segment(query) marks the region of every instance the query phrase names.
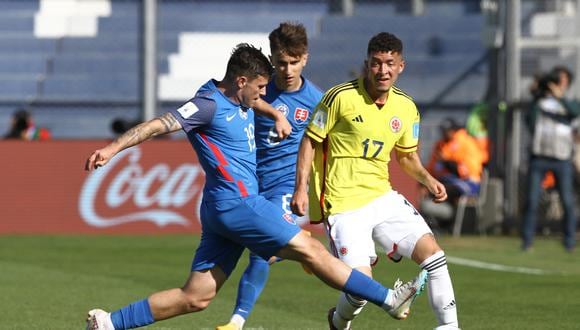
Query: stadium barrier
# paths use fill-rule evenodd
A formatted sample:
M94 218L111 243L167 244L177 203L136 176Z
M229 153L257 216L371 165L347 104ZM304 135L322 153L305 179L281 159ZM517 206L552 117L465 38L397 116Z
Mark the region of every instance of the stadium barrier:
M91 172L84 171L84 162L91 152L105 145L109 141L62 141L32 142L8 141L0 142L0 152L5 156L0 165L0 234L152 234L199 233L201 229L198 212L203 190L204 174L195 154L186 140L165 140L159 139L125 150L110 161L106 166ZM393 165L391 171L393 185L416 205L417 184ZM303 224L308 230L321 233L322 227Z

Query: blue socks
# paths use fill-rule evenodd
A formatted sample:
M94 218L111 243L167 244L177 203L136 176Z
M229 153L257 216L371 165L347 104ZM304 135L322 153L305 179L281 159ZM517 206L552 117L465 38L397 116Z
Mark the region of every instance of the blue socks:
M260 257L252 253L250 255L250 263L243 274L239 283L236 304L233 313L242 316L245 320L252 310L268 279L270 267L267 261Z
M343 291L356 297L359 297L369 301L380 307L382 307L385 303L389 290L378 282L357 270L353 269L342 291Z
M147 299L143 299L143 300L135 302L116 311L111 313L111 319L115 329L126 329L135 328L151 324L155 321L152 315L149 304Z

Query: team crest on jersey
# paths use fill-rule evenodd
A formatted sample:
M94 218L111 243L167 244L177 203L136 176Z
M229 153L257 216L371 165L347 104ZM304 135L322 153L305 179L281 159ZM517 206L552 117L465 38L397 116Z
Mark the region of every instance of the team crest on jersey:
M289 110L288 106L282 103L276 106L276 110L282 112L286 118L287 116L288 118Z
M402 124L401 120L398 117L394 116L396 117L392 117L389 123L389 125L391 129L392 132L397 133L402 129Z
M239 114L240 118L243 118L241 119L246 120L248 117L247 111L245 111L241 108L239 108Z
M302 123L306 121L307 121L309 113L308 114L308 110L301 108L296 108L294 114L294 120L298 123Z
M341 248L340 246L339 252L341 256L343 256L347 255L348 251L347 247L343 246Z
M289 223L291 224L296 225L296 222L293 217L289 214L284 214L283 216L284 220L285 220Z

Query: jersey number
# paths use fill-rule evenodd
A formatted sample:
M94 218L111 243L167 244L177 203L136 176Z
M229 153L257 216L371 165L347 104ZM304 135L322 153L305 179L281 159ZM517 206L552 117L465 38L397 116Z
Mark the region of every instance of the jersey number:
M256 150L255 134L255 130L253 124L249 124L248 127L245 127L244 130L245 131L248 138L248 143L250 152L252 152L255 148Z
M371 157L374 158L380 153L383 147L384 143L385 142L375 140L365 139L362 143L364 147L363 156L364 158L368 158L367 157L369 146L372 142L373 145L376 149L374 153Z

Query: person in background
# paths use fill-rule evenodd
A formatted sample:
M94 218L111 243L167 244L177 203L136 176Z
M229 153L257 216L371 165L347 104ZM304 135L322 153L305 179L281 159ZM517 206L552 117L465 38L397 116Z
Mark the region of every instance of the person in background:
M38 127L33 123L32 117L29 111L25 109L19 109L13 113L11 121L11 126L9 132L3 137L6 139L11 139L27 141L45 141L51 139L51 133L48 129L44 128Z
M427 167L432 174L445 185L449 197L452 202L463 195L473 196L478 194L479 190L484 161L487 157L474 138L452 118L445 118L440 125L440 129L442 137L435 144L432 151L431 158Z
M572 122L580 113L580 104L576 101L566 99L565 94L574 78L571 71L564 67L557 66L547 74L539 78L535 89L533 90L534 100L531 110L527 114L526 120L532 136L528 174L528 185L525 211L522 226L522 251L528 251L532 248L536 227L537 216L542 185L542 181L549 170L554 174L556 188L560 196L564 210L564 218L562 223L564 248L569 252L573 251L575 247L576 219L574 207L573 182L573 165L572 161L574 140Z

